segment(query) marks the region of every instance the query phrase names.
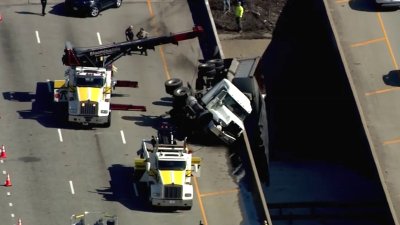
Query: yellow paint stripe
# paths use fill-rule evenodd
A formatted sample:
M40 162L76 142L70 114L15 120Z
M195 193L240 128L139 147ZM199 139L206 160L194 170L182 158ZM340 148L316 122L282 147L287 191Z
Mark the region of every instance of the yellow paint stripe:
M236 193L240 190L238 189L233 189L231 190L227 190L223 191L213 192L201 194L201 197L213 196L218 195L222 195L232 193Z
M383 32L387 47L389 51L392 60L393 66L394 64L395 69L398 69L398 65L397 63L391 47L390 41L389 41L385 27L381 16L381 13L378 12L377 15L382 31Z
M171 79L168 68L164 52L162 47L160 45L160 54L162 61L165 74L167 78L168 79L166 80Z
M196 193L198 199L199 205L201 211L202 217L202 221L204 225L208 225L207 217L206 216L205 211L202 200L199 189L197 181L197 178L195 177L193 177L193 181Z
M393 91L398 90L400 89L400 87L393 87L395 88L390 88L382 89L370 92L368 92L364 95L369 96L376 94L380 94L389 92Z
M349 0L337 0L336 3L341 4L349 2Z
M393 51L391 47L391 44L388 38L386 30L381 16L381 13L378 12L377 15L378 20L382 30L387 48L389 52L392 62L392 63L395 68L395 70L398 70L398 65L394 55ZM370 92L368 92L364 95L369 96L376 94L380 94L385 93L392 91L394 91L400 89L399 87L393 87L395 88L390 88L382 89Z
M378 42L385 41L385 38L383 37L379 38L374 39L361 42L356 43L351 45L351 47L358 47L363 46L374 43Z
M383 142L383 145L387 145L392 144L400 143L400 138L396 139L395 139Z
M154 15L152 7L151 0L147 0L147 4L149 11L151 17L155 16Z

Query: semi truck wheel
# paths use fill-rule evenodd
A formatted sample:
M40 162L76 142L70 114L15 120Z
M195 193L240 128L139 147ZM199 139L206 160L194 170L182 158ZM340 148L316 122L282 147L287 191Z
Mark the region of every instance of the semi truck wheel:
M175 90L176 89L180 87L182 87L183 83L182 80L181 80L177 78L173 78L168 80L165 82L165 89L167 94L173 95L173 94Z

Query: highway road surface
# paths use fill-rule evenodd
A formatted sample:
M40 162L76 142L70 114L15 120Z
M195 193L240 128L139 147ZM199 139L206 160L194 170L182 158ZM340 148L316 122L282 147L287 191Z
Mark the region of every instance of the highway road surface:
M399 52L400 46L400 33L399 26L400 17L398 9L388 10L377 9L373 4L374 1L336 0L327 0L325 2L333 24L349 78L363 122L385 194L394 219L395 224L399 224L400 208L400 150L400 122L399 118L400 112L400 78L398 73L400 58Z
M20 217L23 225L63 225L70 224L69 216L86 211L117 214L120 225L134 224L197 225L201 219L204 224L232 225L237 224L254 224L255 215L246 213L251 210L251 197L240 189L241 173L230 166L230 155L224 146L193 146L195 156L203 157L201 177L195 180L195 194L194 205L191 211L155 212L146 207L141 188L131 182L133 161L142 139L155 134L154 126L158 117L170 108L170 100L164 92L164 81L171 77L178 77L193 83L197 62L202 56L197 39L184 41L177 45L158 46L154 52L150 50L148 56L133 55L121 58L115 64L118 68L117 78L123 80L135 80L139 82L139 89L117 88L113 103L128 103L147 106L147 112L133 112L113 111L111 128L77 129L67 125L49 110L50 103L44 98L48 93L48 80L63 79L65 67L61 62L65 41L71 41L76 47L86 47L123 41L125 28L132 24L136 31L142 26L153 36L191 30L194 25L186 0L164 1L124 1L122 8L105 10L97 19L64 16L61 0L48 1L47 16L40 16L39 0L0 1L1 20L0 25L0 88L2 95L0 102L0 143L6 146L7 158L0 160L0 182L5 182L8 173L12 183L11 187L0 186L0 220L2 225L17 224Z

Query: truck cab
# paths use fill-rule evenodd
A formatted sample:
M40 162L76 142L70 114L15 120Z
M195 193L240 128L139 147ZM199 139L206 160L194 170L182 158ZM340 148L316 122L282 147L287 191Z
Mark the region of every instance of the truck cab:
M71 122L80 123L85 125L90 124L104 124L109 127L111 113L110 106L110 101L112 89L112 71L105 68L89 67L82 67L79 66L75 67L69 67L65 72L65 80L59 80L54 82L54 102L66 102L68 105L68 121Z
M157 139L156 143L148 140L142 140L142 152L143 156L139 159L135 160L135 170L139 170L144 169L144 172L140 179L140 182L146 183L149 190L149 201L152 206L159 207L170 207L179 209L190 210L193 204L193 196L194 192L192 182L192 176L199 176L200 170L199 164L201 159L192 156L191 151L190 153L185 141L183 145L177 144L160 144Z
M207 109L213 116L213 120L209 122L208 129L225 142L229 144L233 143L242 133L244 129L243 121L252 111L250 100L242 92L226 79L223 79L209 90L201 99L202 103L204 103Z

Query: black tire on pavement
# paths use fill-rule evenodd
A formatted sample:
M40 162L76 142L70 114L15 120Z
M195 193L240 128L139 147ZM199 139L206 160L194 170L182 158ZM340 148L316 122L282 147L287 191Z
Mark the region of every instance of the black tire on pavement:
M165 89L167 94L173 95L173 94L175 90L176 89L180 87L182 87L183 83L182 80L181 80L177 78L172 78L166 81L165 82Z
M117 8L119 8L122 4L122 0L116 0L114 7Z
M100 11L98 7L97 6L93 6L90 10L89 14L90 14L91 17L97 17L99 15Z

